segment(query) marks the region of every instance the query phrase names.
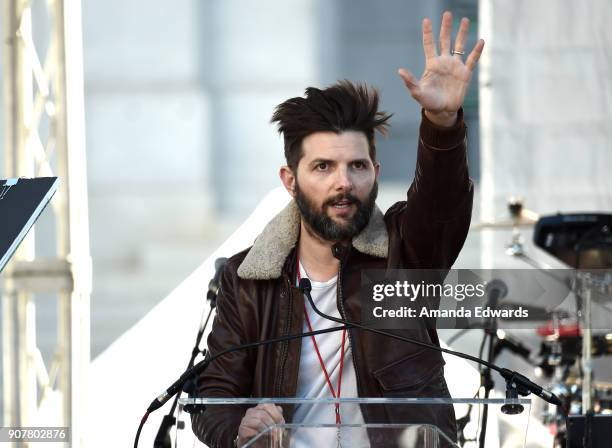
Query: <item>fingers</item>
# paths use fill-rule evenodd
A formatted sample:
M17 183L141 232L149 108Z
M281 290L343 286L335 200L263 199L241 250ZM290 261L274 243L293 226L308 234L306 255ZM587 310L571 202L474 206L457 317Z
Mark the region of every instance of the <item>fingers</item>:
M282 408L271 403L261 404L257 406L257 408L261 407L261 409L268 413L269 416L273 419L274 423L280 424L284 423L283 412Z
M245 427L246 430L250 432L254 430L258 433L264 430L269 427L274 425L273 420L266 416L259 413L255 413L248 416L245 415L245 417L242 421L241 427Z
M450 54L451 31L452 29L452 15L450 11L445 11L442 18L442 22L440 30L440 55Z
M423 46L426 59L435 58L437 54L433 39L432 28L431 22L427 17L423 21Z
M284 423L284 419L282 413L282 408L271 403L267 403L265 404L260 404L254 408L247 410L248 415L250 411L251 416L254 416L264 422L268 426L276 424L280 424Z
M258 429L248 426L245 424L245 420L243 420L239 429L239 440L240 444L239 446L245 442L246 441L258 435L260 431Z
M460 23L459 30L456 37L455 41L454 50L456 52L465 52L465 43L469 30L469 19L463 17ZM461 54L455 54L454 56L461 58Z
M248 440L267 428L276 424L283 424L284 420L281 408L270 403L261 404L253 408L249 408L246 412L241 422L239 429L239 436L240 440Z
M399 68L398 72L404 83L414 97L415 93L416 94L420 87L418 79L408 70L403 68Z
M239 430L239 435L242 437L251 437L265 430L269 425L257 415L252 415L246 416L246 414L241 423Z
M468 57L466 61L466 65L469 70L473 71L482 53L485 43L483 39L479 39L479 40L476 44Z

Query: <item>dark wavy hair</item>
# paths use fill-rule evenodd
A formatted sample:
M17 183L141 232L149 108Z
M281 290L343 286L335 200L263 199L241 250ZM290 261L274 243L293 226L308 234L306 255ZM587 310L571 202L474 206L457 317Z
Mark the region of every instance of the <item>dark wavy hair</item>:
M323 131L331 131L337 133L349 130L364 132L369 146L369 154L372 161L376 162L375 131L386 134L389 126L387 122L392 115L382 111L378 111L379 101L379 91L364 84L356 84L347 80L343 80L322 90L314 87L308 87L305 91L305 96L292 98L276 106L270 123L277 123L278 131L284 137L284 151L287 164L294 172L303 154L302 145L304 138L313 133Z

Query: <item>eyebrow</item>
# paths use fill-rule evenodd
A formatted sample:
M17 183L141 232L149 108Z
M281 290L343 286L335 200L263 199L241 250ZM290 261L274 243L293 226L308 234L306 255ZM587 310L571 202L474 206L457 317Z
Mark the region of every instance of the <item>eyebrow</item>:
M309 164L310 167L314 167L322 163L326 163L332 165L334 165L338 162L334 161L336 160L319 158L314 160ZM370 160L366 158L362 158L358 159L354 159L349 162L350 163L360 162L366 164L370 163Z

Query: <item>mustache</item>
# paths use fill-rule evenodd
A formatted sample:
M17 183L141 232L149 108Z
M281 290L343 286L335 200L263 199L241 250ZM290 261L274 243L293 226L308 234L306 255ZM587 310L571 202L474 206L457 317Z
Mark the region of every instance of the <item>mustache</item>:
M355 204L359 206L361 205L361 202L357 197L350 193L342 193L328 199L323 203L323 207L333 206L334 203L341 201L348 201Z

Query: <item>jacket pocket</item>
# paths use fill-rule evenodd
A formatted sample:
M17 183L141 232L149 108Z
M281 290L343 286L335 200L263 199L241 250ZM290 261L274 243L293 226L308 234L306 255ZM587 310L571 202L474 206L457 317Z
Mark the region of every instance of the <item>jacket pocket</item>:
M444 380L443 371L444 361L442 357L438 352L428 349L424 349L410 354L372 372L380 386L384 395L392 395L383 392L404 391L408 392L412 391L416 392L421 391L426 384L429 393L437 392L443 395L449 394Z

